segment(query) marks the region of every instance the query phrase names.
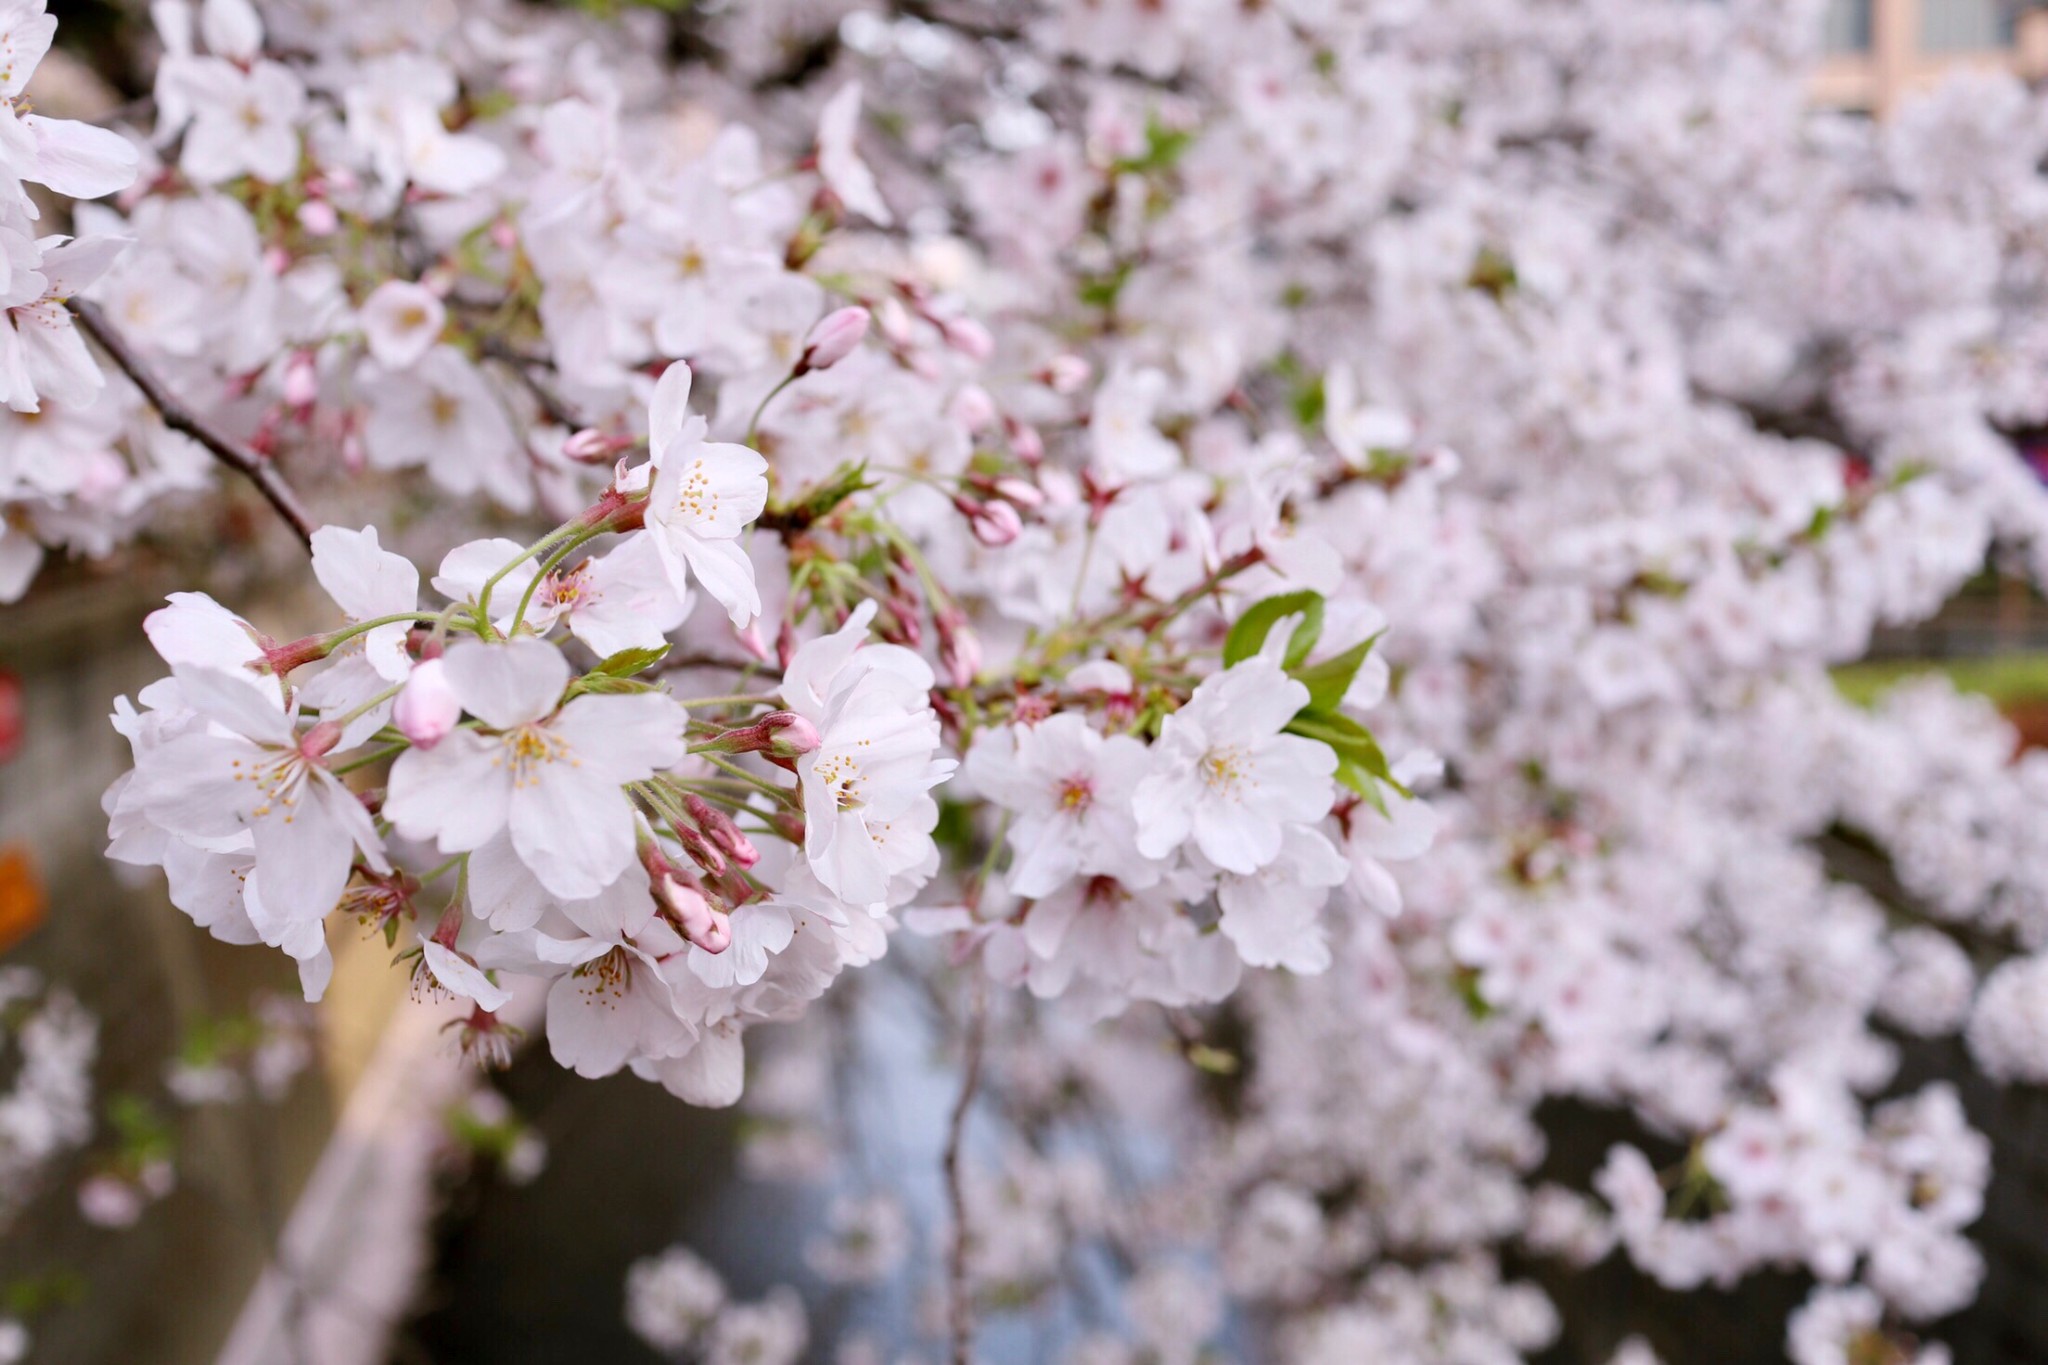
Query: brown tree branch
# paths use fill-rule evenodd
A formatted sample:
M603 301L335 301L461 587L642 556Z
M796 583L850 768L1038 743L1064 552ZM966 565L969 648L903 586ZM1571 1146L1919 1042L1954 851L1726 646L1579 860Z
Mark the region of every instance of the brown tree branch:
M242 443L226 435L179 401L111 324L97 305L76 297L66 303L81 328L136 387L168 427L198 442L218 461L247 478L293 530L299 540L310 550L315 524L291 488L273 466Z
M952 1365L971 1365L975 1325L968 1269L970 1234L967 1226L962 1168L962 1151L965 1122L979 1085L986 1030L985 988L978 970L974 974L964 1044L964 1070L960 1092L951 1113L943 1159L943 1169L952 1227L947 1263L947 1300Z
M588 425L568 402L552 389L535 371L547 367L548 362L525 354L496 337L485 336L480 339L480 353L485 357L501 361L534 399L550 422L574 431Z

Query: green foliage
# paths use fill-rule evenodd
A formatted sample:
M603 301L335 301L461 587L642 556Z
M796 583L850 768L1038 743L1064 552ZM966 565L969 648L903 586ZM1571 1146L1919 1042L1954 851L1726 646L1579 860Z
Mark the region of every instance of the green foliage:
M121 1093L110 1097L105 1106L106 1120L115 1133L119 1148L119 1159L124 1169L137 1170L149 1165L171 1160L175 1153L175 1137L171 1126L150 1102L135 1094Z
M1119 264L1107 273L1084 277L1079 288L1079 300L1087 306L1108 310L1114 307L1133 270L1132 264L1126 262Z
M1218 1076L1231 1076L1238 1072L1241 1064L1238 1057L1230 1051L1197 1041L1188 1045L1186 1051L1187 1060L1198 1069L1208 1074Z
M1263 599L1249 608L1231 628L1222 653L1226 668L1258 654L1280 621L1298 616L1282 662L1287 672L1308 689L1309 699L1286 727L1288 732L1328 745L1337 754L1337 779L1385 814L1384 786L1405 797L1411 794L1392 775L1390 765L1372 733L1361 723L1340 711L1342 700L1379 638L1378 634L1315 665L1307 662L1322 634L1325 603L1321 593L1300 591Z
M2001 706L2023 702L2048 700L2048 652L2028 652L1991 657L1942 660L1920 659L1856 663L1835 668L1832 675L1836 688L1847 700L1862 706L1873 706L1889 689L1908 678L1937 673L1945 675L1958 690L1980 694Z
M1309 711L1335 712L1363 664L1383 632L1372 636L1340 654L1316 664L1295 669L1292 674L1310 689Z
M643 672L662 660L670 652L670 646L665 644L655 649L629 648L610 655L596 666L595 673L617 678L628 678Z
M669 13L679 13L689 8L693 0L565 0L569 6L601 17L612 18L630 9L651 9Z
M84 1279L74 1271L58 1270L11 1281L0 1289L0 1313L20 1320L30 1320L47 1311L76 1304L85 1297L86 1287Z
M878 482L869 479L865 462L850 462L840 466L830 478L807 491L797 502L771 507L763 519L766 523L786 525L800 529L816 524L829 516L850 498L861 492L878 487Z
M1305 590L1264 599L1250 607L1230 629L1224 646L1223 661L1226 669L1258 653L1275 625L1288 616L1302 616L1290 640L1284 666L1291 669L1305 657L1320 637L1323 622L1324 600L1321 594Z
M1467 286L1501 302L1519 286L1518 272L1512 259L1503 252L1489 245L1481 248L1467 277Z
M1140 155L1119 160L1114 167L1117 173L1149 174L1169 170L1175 166L1196 139L1193 130L1169 127L1155 116L1147 120L1147 147Z

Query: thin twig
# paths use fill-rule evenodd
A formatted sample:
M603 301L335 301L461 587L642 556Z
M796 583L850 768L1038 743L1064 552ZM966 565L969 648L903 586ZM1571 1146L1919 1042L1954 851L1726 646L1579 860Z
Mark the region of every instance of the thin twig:
M575 431L588 425L568 403L535 373L535 369L545 367L547 362L524 354L495 337L484 337L480 347L482 355L502 361L536 401L550 421Z
M968 1019L964 1041L964 1069L960 1091L950 1116L943 1166L951 1224L951 1240L948 1255L948 1318L950 1327L952 1365L971 1365L975 1324L968 1279L969 1230L967 1226L961 1163L964 1124L979 1086L986 1027L985 989L981 976L976 972L971 990Z
M83 330L140 391L168 427L195 440L217 460L247 478L282 517L309 550L315 524L291 488L273 466L242 443L231 438L179 401L111 324L96 304L75 297L66 303Z

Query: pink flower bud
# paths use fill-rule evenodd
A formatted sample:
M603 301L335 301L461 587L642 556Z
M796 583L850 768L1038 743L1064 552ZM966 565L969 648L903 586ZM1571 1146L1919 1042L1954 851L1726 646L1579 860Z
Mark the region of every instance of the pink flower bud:
M715 846L733 861L745 868L752 868L759 860L760 854L758 849L728 814L712 806L693 793L685 797L686 808L697 825Z
M779 758L794 758L813 751L821 745L821 737L812 722L791 711L771 712L752 725L728 730L704 743L703 751L730 753L764 752Z
M585 428L570 435L563 443L562 453L565 458L581 463L600 464L610 460L615 451L611 438L597 428Z
M978 385L970 384L962 388L955 396L951 405L951 417L971 433L978 433L991 425L996 419L997 411L994 401L985 389Z
M941 659L955 688L970 687L981 669L984 657L978 634L963 622L949 626L943 620L940 624L941 637Z
M859 345L868 332L871 316L867 309L855 305L832 312L815 324L806 338L805 347L796 365L795 373L801 374L828 369L847 358Z
M686 940L710 954L721 954L731 943L730 918L713 907L701 892L665 875L657 884L657 895L680 933Z
M875 314L876 325L884 340L892 346L900 349L908 346L913 339L913 327L911 317L900 301L893 298L885 298L877 306Z
M300 206L296 216L301 228L311 236L323 237L333 234L339 227L339 217L332 205L323 200L309 200Z
M305 408L317 401L320 389L319 378L312 353L301 350L294 352L286 367L283 388L286 403L295 408Z
M1046 500L1045 493L1035 485L1018 478L997 478L992 486L998 496L1022 509L1035 510L1043 505Z
M761 724L771 730L772 736L768 751L780 757L792 758L813 752L821 746L822 739L815 725L806 718L791 712L776 712L763 719Z
M501 220L492 224L488 234L494 245L504 251L511 251L518 245L518 237L515 228L508 222Z
M1008 438L1013 451L1021 461L1028 465L1037 466L1044 458L1044 447L1042 438L1035 426L1009 419L1005 425Z
M1063 354L1053 359L1042 373L1043 381L1056 392L1064 395L1076 392L1088 382L1091 374L1091 368L1087 361L1076 355Z
M1015 541L1022 532L1022 519L1016 508L1006 501L976 503L964 498L955 498L955 507L968 517L975 537L983 544L992 548L1002 547Z
M995 348L994 339L986 327L974 319L955 318L945 320L940 324L947 343L962 354L977 362L985 362L992 356Z
M451 732L460 718L461 706L445 676L443 660L433 659L415 665L396 700L393 713L394 723L413 745L423 750L431 749Z

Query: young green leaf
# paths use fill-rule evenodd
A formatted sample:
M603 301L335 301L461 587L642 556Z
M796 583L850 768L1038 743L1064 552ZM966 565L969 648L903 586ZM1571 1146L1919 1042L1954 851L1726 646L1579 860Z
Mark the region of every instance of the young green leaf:
M1290 639L1285 666L1291 668L1307 657L1321 633L1324 605L1323 596L1309 589L1264 599L1250 607L1232 627L1226 639L1223 655L1224 667L1229 667L1258 653L1276 624L1288 616L1301 616Z
M1381 635L1376 634L1352 648L1314 665L1290 670L1295 678L1310 689L1310 701L1304 711L1320 713L1334 713Z
M629 648L610 655L598 664L594 671L607 676L621 678L634 676L657 663L668 654L670 647L665 644L657 649Z

